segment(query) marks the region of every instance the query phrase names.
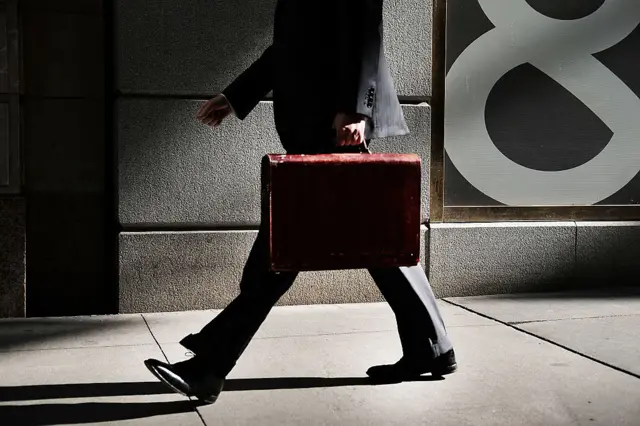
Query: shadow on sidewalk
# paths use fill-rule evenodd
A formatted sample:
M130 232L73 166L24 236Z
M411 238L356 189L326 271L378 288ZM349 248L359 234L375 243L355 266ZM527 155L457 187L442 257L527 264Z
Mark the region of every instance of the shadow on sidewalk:
M622 286L612 287L602 288L581 288L557 291L535 292L529 292L506 294L485 295L479 296L479 298L501 300L595 300L599 299L606 300L635 300L640 298L640 287Z
M125 396L173 394L172 391L159 382L122 382L116 383L55 384L51 385L12 386L0 387L0 402L74 398L83 398ZM235 391L293 389L343 387L352 386L372 386L377 384L364 377L345 377L331 378L309 377L278 377L276 378L260 378L230 379L225 382L224 392ZM433 381L444 380L442 377L422 376L412 381Z
M122 317L115 320L109 317L79 317L57 318L13 318L0 320L0 353L15 350L21 350L34 344L38 347L56 347L56 344L66 339L78 341L96 339L97 335L104 332L117 333L118 330L135 323L140 317L131 316L127 318Z
M197 404L190 401L171 401L169 402L136 402L130 403L100 402L45 404L22 405L16 406L0 406L0 417L3 425L12 426L48 426L62 424L80 424L128 420L181 413L194 412Z
M38 426L47 426L59 424L76 424L128 420L163 415L191 412L203 404L193 401L171 401L167 402L109 402L53 403L18 405L0 405L0 417L3 425ZM0 403L12 401L36 401L52 399L79 398L93 398L106 397L174 394L160 382L123 382L114 383L59 384L49 385L16 386L0 387ZM322 388L354 386L371 386L378 385L363 377L345 377L331 378L309 377L281 377L271 378L230 379L226 381L224 392L238 391L289 389ZM445 380L440 377L423 376L412 381L432 381Z

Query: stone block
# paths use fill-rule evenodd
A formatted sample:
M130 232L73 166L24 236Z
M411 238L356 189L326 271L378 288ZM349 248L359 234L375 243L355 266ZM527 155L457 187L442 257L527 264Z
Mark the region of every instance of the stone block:
M402 96L417 97L423 99L430 97L432 93L432 46L433 24L433 0L385 0L384 5L384 35L385 51L398 94Z
M576 230L574 222L547 223L543 222L529 222L525 223L479 223L457 224L432 224L430 231L429 265L428 271L436 295L443 297L539 291L572 287L575 268Z
M106 156L105 139L104 106L102 100L78 99L26 99L25 104L25 162L26 186L29 191L44 192L87 193L98 193L105 190L105 160Z
M104 66L105 54L103 44L104 30L103 19L101 15L53 13L34 13L25 15L23 19L24 36L23 46L25 81L25 93L30 96L45 97L88 97L99 98L103 96L105 83Z
M25 249L26 245L25 224L25 199L20 197L10 198L0 198L0 317L24 317L26 313L25 309L26 293L25 287L26 283Z
M27 260L27 274L28 278L27 295L28 316L56 316L93 315L113 313L117 302L117 289L111 275L111 269L115 267L107 263L113 259L107 249L106 213L107 211L105 195L55 193L51 194L30 193L27 214Z
M224 308L238 293L242 270L258 231L203 231L199 232L126 232L120 234L119 253L119 313L164 312ZM384 300L366 270L334 271L305 272L300 274L290 291L279 300L279 305L297 305L374 302ZM421 234L426 237L426 227ZM423 239L422 247L427 247Z
M258 58L271 42L275 0L254 0L212 1L194 0L178 2L169 0L117 0L115 4L116 10L117 88L124 93L191 94L200 92L207 94L220 90Z
M5 94L19 94L21 89L20 82L21 81L20 52L19 40L20 36L19 30L18 9L16 0L9 0L0 3L0 93Z
M18 95L0 95L0 194L8 194L19 193L21 186L21 178L20 149L19 145L20 139L20 109Z
M180 94L208 94L221 90L254 61L271 44L275 0L257 0L211 1L195 0L178 2L169 0L144 1L118 0L116 4L116 18L118 77L118 89L126 93ZM431 95L431 62L432 0L390 0L385 2L384 18L385 26L385 44L390 68L400 95L426 97Z
M119 219L123 225L156 225L163 224L199 226L257 226L259 222L260 190L260 160L265 153L283 153L273 123L271 102L263 102L242 122L232 118L215 130L205 126L194 119L199 104L194 100L121 99L118 108ZM412 133L408 136L373 141L372 151L419 153L423 161L423 211L428 213L427 204L430 139L430 110L428 106L405 106L404 110Z
M418 105L403 105L403 111L410 130L410 134L405 136L388 138L373 141L371 145L372 152L377 153L413 153L418 154L421 158L421 172L422 176L421 187L422 198L421 203L421 210L424 223L428 221L429 217L430 195L430 184L429 180L430 170L431 144L431 108L426 104Z
M40 12L54 12L71 13L94 14L103 14L103 0L37 0L19 0L21 8L25 13Z
M640 256L640 222L577 222L577 274L581 284L587 287L626 285L638 285L640 281L638 277L640 273L640 264L638 260Z

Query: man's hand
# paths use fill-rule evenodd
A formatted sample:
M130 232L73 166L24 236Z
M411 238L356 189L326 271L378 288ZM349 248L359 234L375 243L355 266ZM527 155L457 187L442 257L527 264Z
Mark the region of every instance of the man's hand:
M203 103L200 107L195 117L204 124L210 126L215 127L219 126L224 119L232 113L232 108L225 96L218 94L211 99Z
M355 146L365 144L365 117L359 114L349 115L342 113L338 113L334 120L333 126L336 130L336 144L339 146Z

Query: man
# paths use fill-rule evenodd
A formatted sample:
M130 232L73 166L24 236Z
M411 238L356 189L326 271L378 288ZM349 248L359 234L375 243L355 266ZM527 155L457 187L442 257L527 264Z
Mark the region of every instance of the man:
M408 134L408 131L384 54L382 39L382 0L326 0L315 2L296 0L279 0L276 7L273 43L255 62L220 94L203 104L196 115L203 124L216 127L233 112L242 121L268 92L273 91L274 120L282 145L288 153L356 152L367 149L371 139ZM155 376L175 391L211 403L217 399L227 376L274 305L293 283L297 272L274 273L269 270L265 232L260 231L248 259L240 285L241 293L232 303L198 333L186 336L180 343L194 354L193 358L171 365L151 359L144 362ZM424 270L418 266L370 270L373 279L395 314L404 356L395 364L371 367L366 373L377 381L403 381L429 372L438 376L454 372L457 367L453 350Z

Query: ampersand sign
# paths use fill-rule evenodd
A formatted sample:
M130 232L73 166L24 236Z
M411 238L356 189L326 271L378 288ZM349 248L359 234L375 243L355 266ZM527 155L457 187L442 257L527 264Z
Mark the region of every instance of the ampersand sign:
M594 204L616 193L640 172L640 99L615 75L592 55L622 42L640 23L640 0L606 0L602 6L589 16L571 21L553 19L539 13L524 0L478 0L484 12L496 27L472 43L453 64L446 78L445 129L445 149L456 168L477 189L496 200L510 206L587 205ZM571 169L556 171L533 170L516 163L500 152L491 139L485 121L485 107L492 88L507 72L525 63L533 65L564 87L599 117L613 131L612 139L600 153L586 163Z

